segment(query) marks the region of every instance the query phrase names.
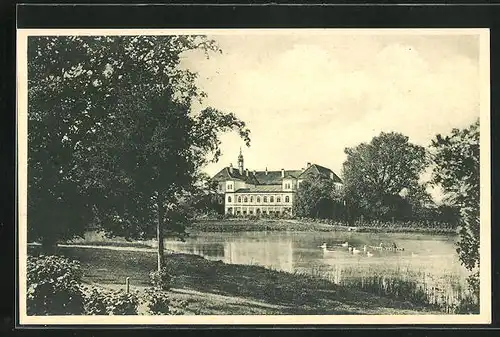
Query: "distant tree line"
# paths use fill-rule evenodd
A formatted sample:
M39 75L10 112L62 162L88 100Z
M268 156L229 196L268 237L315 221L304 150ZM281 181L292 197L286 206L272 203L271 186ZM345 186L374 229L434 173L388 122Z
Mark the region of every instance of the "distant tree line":
M345 149L347 158L343 165L342 177L344 185L342 191L335 190L331 181L326 178L317 177L303 182L298 190L296 208L297 216L313 218L327 218L352 224L359 220L392 222L396 221L437 222L458 225L461 218L460 207L447 192L442 203L436 204L427 191L428 185L444 187L438 178L446 165L446 160L452 160L450 149L444 149L443 136L437 135L428 149L411 143L408 137L400 133L391 132L387 133L383 132L368 143L362 143L355 147ZM420 178L423 172L429 168L433 170L433 177L430 182L421 183ZM455 134L474 129L474 125L462 131L454 130L454 138L458 143L467 142ZM472 158L463 163L465 168L470 167Z

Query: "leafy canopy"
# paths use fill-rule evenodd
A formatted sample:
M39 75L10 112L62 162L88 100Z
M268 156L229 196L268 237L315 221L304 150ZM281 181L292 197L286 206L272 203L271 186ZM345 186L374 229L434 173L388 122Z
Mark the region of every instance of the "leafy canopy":
M327 218L338 216L340 205L342 202L342 193L336 189L333 180L318 176L316 177L311 177L301 182L297 191L296 204L296 209L297 215L302 217Z
M28 87L29 149L28 224L30 240L54 241L82 234L90 222L98 222L111 233L131 237L152 235L152 221L159 216L162 223L171 224L172 233L182 232L182 226L174 227L186 218L181 206L183 198L193 190L201 167L210 161L216 161L220 155L218 134L235 129L249 145L249 131L235 115L208 108L196 113L191 108L194 102L202 100L206 95L196 87L196 74L179 66L185 52L201 50L207 54L219 51L215 43L202 36L62 36L58 37L30 37L28 44ZM166 210L159 215L159 205Z
M431 144L432 157L434 165L432 182L442 187L451 205L459 208L461 219L460 240L458 244L458 251L461 262L467 269L472 270L479 266L480 204L480 144L479 119L471 125L463 129L453 129L450 135L444 136L438 134Z
M393 132L387 133L383 132L378 136L373 138L370 143L362 143L353 148L345 148L347 158L343 165L343 177L347 202L357 209L359 213L370 218L387 219L397 214L398 205L404 205L403 197L424 192L419 185L419 178L421 173L426 166L426 152L423 147L410 143L408 137L402 134Z

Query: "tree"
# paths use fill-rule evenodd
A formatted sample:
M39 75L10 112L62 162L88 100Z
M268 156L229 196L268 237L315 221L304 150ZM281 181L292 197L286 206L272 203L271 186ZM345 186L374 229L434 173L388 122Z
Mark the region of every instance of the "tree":
M357 210L358 215L363 215L368 218L374 218L382 220L387 220L393 217L402 217L403 215L399 212L400 206L405 204L404 194L415 195L422 190L419 184L419 177L426 164L426 152L423 147L410 143L408 137L398 133L382 133L378 136L373 138L370 143L362 143L353 148L345 148L347 158L343 166L343 176L346 200L349 206Z
M332 180L321 177L313 177L302 181L297 192L296 205L296 214L301 217L322 218L340 217L342 200L342 195L336 190Z
M109 37L58 37L40 38L30 41L30 56L33 84L30 89L31 115L48 129L54 129L56 136L45 137L41 126L36 124L29 128L32 136L30 154L32 159L30 167L39 167L32 172L32 190L38 191L48 204L56 207L45 213L55 212L68 206L69 202L62 193L55 195L45 193L46 184L38 180L46 175L45 167L51 167L50 155L67 148L68 158L57 162L52 171L62 170L61 175L67 179L67 189L78 189L79 204L89 215L81 219L82 226L75 228L72 221L81 213L72 213L61 223L56 217L53 224L41 221L41 217L31 217L31 210L39 207L35 200L30 204L30 225L34 237L47 237L43 231L51 225L62 230L51 237L57 239L66 238L59 233L66 230L68 237L82 233L85 224L95 216L98 223L111 235L122 235L128 238L149 237L155 235L158 241L158 271L164 264L163 239L166 235L183 236L183 225L188 219L187 199L197 190L196 182L200 175L200 170L206 163L218 160L220 153L218 134L235 129L249 146L249 131L235 115L210 108L197 112L191 110L193 102L202 100L205 94L196 87L196 74L180 68L180 58L184 52L199 49L207 53L218 50L214 42L202 36L115 36ZM37 155L37 146L51 141L55 146L43 155ZM60 187L60 178L50 182L55 187ZM78 173L73 176L68 176L67 171ZM54 89L45 91L46 85Z
M451 205L460 209L460 228L459 233L460 237L457 250L461 263L470 271L478 270L470 280L471 284L475 284L475 291L479 291L477 282L479 271L480 209L480 162L480 146L479 119L476 122L464 129L453 129L451 135L445 136L438 134L431 144L432 157L434 165L432 182L442 187Z

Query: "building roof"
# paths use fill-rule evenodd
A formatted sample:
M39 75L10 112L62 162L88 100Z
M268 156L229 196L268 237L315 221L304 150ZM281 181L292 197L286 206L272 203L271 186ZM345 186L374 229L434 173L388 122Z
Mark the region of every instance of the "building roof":
M326 178L330 178L332 177L335 183L336 182L340 183L342 182L340 178L331 170L330 169L320 165L316 164L312 164L305 170L300 174L299 178L305 178L309 176L314 176L318 175L322 176Z
M231 174L231 171L229 167L225 167L220 171L213 177L213 180L219 181L234 180L239 180L244 181L251 184L257 184L259 183L256 179L253 174L253 172L248 171L248 176L246 175L246 171L244 171L242 175L240 174L238 169L237 168L233 168Z
M281 185L282 179L283 179L281 170L275 171L254 171L248 170L248 177L245 170L242 176L237 168L233 168L231 173L229 167L225 167L212 178L217 181L236 180L240 180L255 185ZM326 178L330 178L332 173L334 182L341 182L341 180L334 172L327 168L316 164L311 164L306 170L285 170L284 174L284 178L305 178L310 175L315 176L320 175Z

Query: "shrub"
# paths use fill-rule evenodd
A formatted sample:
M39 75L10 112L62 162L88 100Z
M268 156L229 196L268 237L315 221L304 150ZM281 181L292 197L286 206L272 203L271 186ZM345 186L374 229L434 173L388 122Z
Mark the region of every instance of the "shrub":
M81 279L82 275L79 263L59 256L45 256L41 255L38 257L28 257L27 270L27 315L81 315L84 311L84 294L80 286Z
M152 286L158 290L168 290L170 289L171 279L171 275L167 272L165 267L163 267L160 272L158 270L150 272L150 279Z
M85 315L104 315L108 314L107 305L107 298L104 292L100 291L96 288L87 289L87 295L85 299Z
M107 313L111 315L137 315L137 309L139 302L138 295L134 292L127 293L122 290L116 290L106 294L106 298L105 300Z
M163 315L170 314L170 301L166 292L158 291L159 290L152 288L146 290L147 304L147 308L149 312L153 315Z

